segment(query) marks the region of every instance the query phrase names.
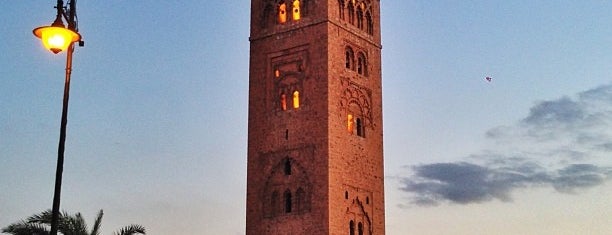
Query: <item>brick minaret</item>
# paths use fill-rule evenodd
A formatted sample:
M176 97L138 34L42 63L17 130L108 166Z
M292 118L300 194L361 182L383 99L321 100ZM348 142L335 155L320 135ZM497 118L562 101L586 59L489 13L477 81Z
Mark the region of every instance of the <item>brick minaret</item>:
M246 235L270 234L329 234L380 235L385 234L381 68L380 0L251 0L248 145Z

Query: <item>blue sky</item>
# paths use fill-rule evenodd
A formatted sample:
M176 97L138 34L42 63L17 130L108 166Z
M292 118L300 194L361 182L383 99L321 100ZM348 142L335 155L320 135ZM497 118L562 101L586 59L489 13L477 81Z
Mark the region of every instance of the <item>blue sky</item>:
M383 76L387 234L612 234L612 203L608 197L612 192L612 50L611 3L602 1L382 1ZM62 199L62 209L82 212L91 224L98 209L104 209L103 231L107 234L125 224L140 223L152 234L244 234L245 213L248 70L249 1L81 1L77 2L80 30L86 46L75 50ZM7 10L0 18L6 24L0 30L6 42L0 45L0 110L0 227L51 207L60 116L65 55L46 52L31 32L33 28L51 23L54 16L53 1L14 1L4 4Z

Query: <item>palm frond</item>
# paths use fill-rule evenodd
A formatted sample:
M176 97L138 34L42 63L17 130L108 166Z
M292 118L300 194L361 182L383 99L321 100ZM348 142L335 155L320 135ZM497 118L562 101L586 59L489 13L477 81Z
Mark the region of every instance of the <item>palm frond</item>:
M29 223L48 224L50 225L51 224L52 216L52 212L50 209L37 214L35 214L29 217L28 217L26 221Z
M87 232L87 226L85 221L81 213L77 213L74 215L67 215L62 217L59 224L58 231L65 235L88 235Z
M0 232L15 235L47 235L50 233L49 232L46 225L39 223L30 223L24 220L21 221L16 223L14 223L9 225L1 230Z
M143 226L135 224L134 224L127 226L114 233L114 235L127 235L142 234L146 234L145 229Z
M98 213L91 231L90 235L99 235L100 233L101 223L103 215L103 210L100 210Z

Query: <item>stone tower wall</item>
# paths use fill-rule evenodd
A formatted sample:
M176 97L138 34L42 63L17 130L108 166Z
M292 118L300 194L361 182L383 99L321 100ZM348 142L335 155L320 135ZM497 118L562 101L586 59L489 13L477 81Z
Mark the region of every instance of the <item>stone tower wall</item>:
M339 0L301 0L301 19L278 24L276 17L276 8L281 0L252 0L250 48L248 157L247 176L247 234L348 234L351 219L354 223L354 234L358 235L358 226L360 222L364 234L384 234L383 156L382 151L382 115L380 57L379 0L365 1L363 6L372 16L373 32L347 21L348 14L340 18ZM358 72L356 65L347 70L345 53L347 46L364 56L367 62ZM347 117L350 113L361 120L362 133L348 132ZM299 90L299 107L294 108L290 93ZM286 199L287 192L291 199L291 208L287 208ZM280 101L285 93L285 105ZM363 1L355 1L357 6Z

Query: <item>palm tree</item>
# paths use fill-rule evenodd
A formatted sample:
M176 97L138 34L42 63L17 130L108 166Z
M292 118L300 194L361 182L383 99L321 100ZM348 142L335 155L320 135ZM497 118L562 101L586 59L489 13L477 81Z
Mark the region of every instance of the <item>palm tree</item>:
M16 223L11 224L1 230L0 232L15 235L48 235L51 222L51 209L29 217L25 220L22 220ZM103 215L103 210L100 210L98 213L90 233L85 222L80 212L70 216L67 212L60 213L58 228L58 232L64 235L100 235L101 222ZM146 234L144 226L133 224L124 227L112 234L115 235L125 235Z

